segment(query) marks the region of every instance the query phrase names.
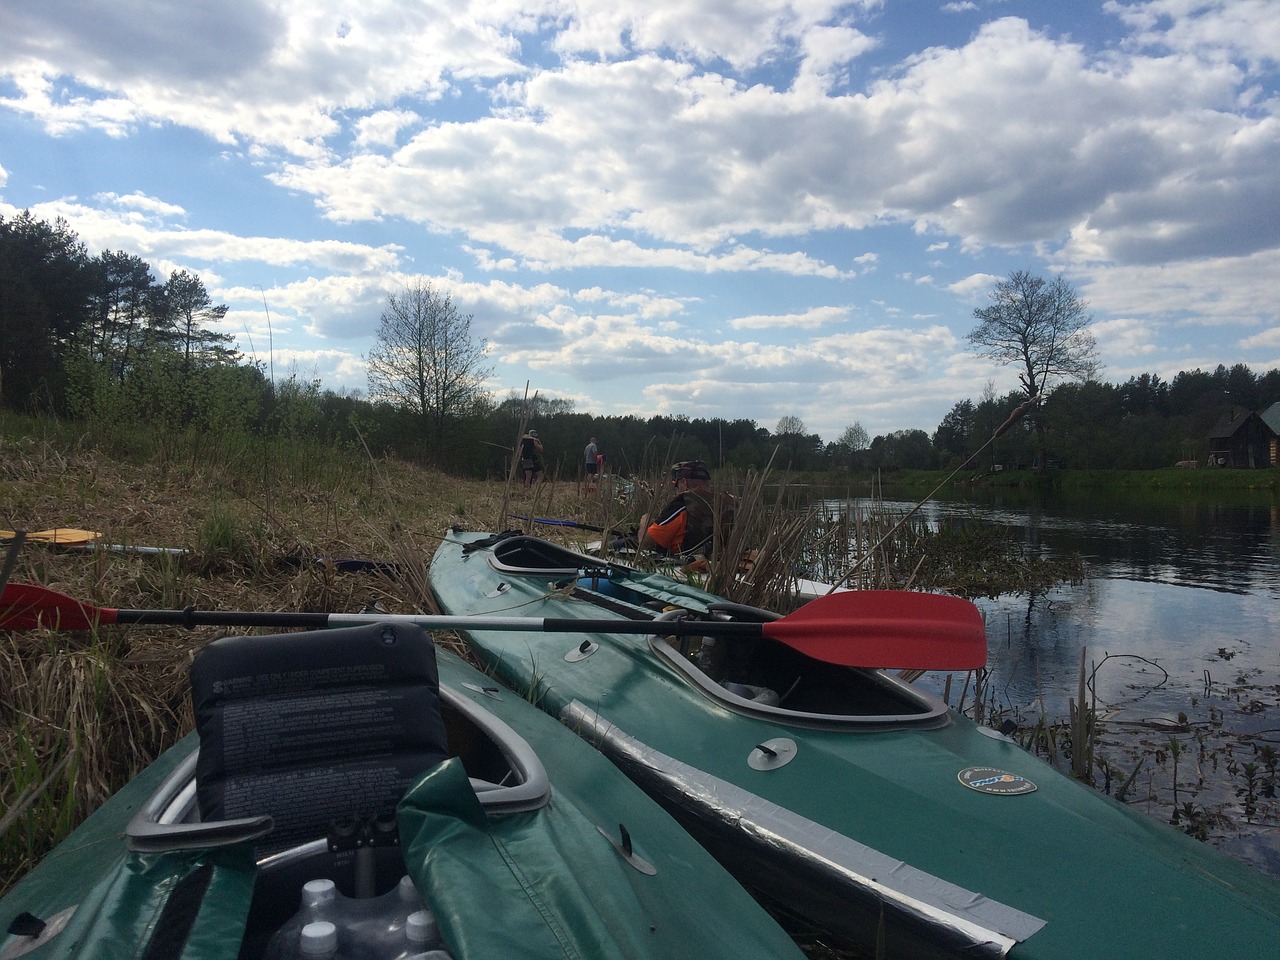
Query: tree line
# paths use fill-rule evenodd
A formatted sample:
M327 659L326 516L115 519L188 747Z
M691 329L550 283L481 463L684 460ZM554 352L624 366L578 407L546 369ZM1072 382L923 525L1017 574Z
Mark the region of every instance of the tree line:
M1280 369L1256 375L1244 364L1178 373L1170 382L1148 373L1114 385L1097 379L1086 308L1062 278L1046 281L1021 271L998 284L969 339L981 356L1019 366L1020 390L998 395L990 382L981 397L957 402L932 433L912 428L872 437L855 419L834 442L825 443L796 416L783 416L771 431L750 419L606 416L577 411L571 401L536 394L497 397L482 389L489 372L485 344L470 337L470 318L424 279L387 298L370 355L368 394L338 393L294 371L282 378L232 348L233 338L212 328L228 310L213 302L199 277L181 270L159 280L147 262L122 250L91 254L65 221L43 222L26 213L0 221L0 405L18 411L76 419L97 433L159 429L301 441L401 457L469 476L505 476L521 429L535 426L545 446L548 477L572 478L580 474L583 447L596 436L610 471L639 476L681 459L700 458L716 466L824 471L1007 467L1160 468L1185 459L1203 459L1213 425L1244 409L1263 409L1280 399ZM1039 400L1030 413L992 443L991 438L1030 395Z

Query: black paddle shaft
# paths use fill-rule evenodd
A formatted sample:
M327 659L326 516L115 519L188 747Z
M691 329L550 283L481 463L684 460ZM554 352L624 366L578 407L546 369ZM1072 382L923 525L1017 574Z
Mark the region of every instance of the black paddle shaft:
M602 633L753 638L763 636L763 624L756 622L684 620L641 620L558 618L505 618L430 616L381 616L377 614L336 614L305 612L204 611L190 607L180 610L116 610L115 623L147 625L175 625L189 628L208 626L320 629L386 620L411 620L429 628L472 630L494 630L557 633Z

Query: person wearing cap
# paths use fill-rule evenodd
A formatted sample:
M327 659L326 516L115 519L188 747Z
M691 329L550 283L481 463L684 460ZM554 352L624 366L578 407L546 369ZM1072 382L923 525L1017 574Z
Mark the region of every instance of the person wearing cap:
M520 464L524 479L524 486L528 488L541 479L543 468L542 456L543 448L536 429L529 429L520 440L519 449Z
M710 474L705 462L697 459L674 464L671 470L671 482L677 494L652 521L646 516L642 517L639 526L638 545L640 549L654 549L670 555L712 555L715 532L715 503L710 484Z

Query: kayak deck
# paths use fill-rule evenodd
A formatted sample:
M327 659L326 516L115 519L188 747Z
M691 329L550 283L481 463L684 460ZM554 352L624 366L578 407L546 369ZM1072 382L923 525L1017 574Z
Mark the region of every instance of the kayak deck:
M826 929L872 949L882 933L890 956L1008 955L1017 958L1220 956L1265 955L1280 933L1280 886L1274 880L1058 773L1000 734L978 726L882 671L800 662L768 640L725 651L719 667L697 644L602 631L585 642L573 634L476 631L467 641L494 674L588 739L669 809L744 882ZM507 610L558 618L701 616L716 619L769 614L737 610L694 588L588 558L576 567L572 550L519 544L509 549L481 534L458 533L438 549L430 573L441 606L450 614L486 615ZM538 554L553 558L547 569L535 568ZM815 700L801 695L812 682Z

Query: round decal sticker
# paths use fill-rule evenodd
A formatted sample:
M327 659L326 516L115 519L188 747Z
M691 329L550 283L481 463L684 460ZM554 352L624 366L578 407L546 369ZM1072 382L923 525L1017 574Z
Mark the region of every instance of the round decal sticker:
M1018 795L1033 792L1038 788L1034 783L1019 775L991 767L972 767L962 770L957 777L966 787L984 793L996 795Z

